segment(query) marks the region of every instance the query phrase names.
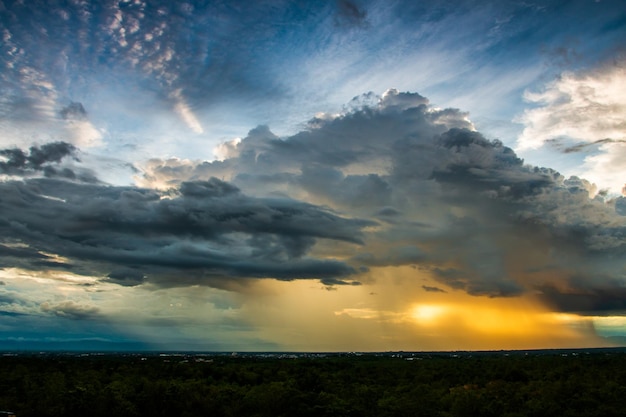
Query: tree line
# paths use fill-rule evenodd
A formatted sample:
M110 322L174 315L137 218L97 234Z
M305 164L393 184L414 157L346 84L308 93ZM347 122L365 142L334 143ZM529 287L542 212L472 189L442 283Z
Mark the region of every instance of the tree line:
M249 416L253 417L308 416L390 416L493 417L548 416L626 416L626 353L583 353L576 355L487 355L455 357L450 354L408 358L373 355L286 359L256 357L234 358L223 356L209 357L114 356L5 356L0 358L0 410L12 410L17 417L106 416L132 417L147 416L189 417L196 416Z

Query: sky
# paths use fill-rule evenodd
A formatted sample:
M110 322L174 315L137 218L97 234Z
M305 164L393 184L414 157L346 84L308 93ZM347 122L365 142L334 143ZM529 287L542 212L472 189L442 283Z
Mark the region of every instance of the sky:
M601 347L626 344L626 4L621 0L524 1L354 0L318 1L168 1L0 0L0 349L175 350L222 351L414 351Z

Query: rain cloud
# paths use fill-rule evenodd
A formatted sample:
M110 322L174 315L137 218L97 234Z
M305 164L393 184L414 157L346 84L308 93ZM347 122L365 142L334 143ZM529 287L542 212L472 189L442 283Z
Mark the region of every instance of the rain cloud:
M509 148L476 132L466 113L456 109L436 109L420 94L389 90L372 103L354 107L339 115L319 115L301 132L281 139L265 125L251 130L243 140L231 143L228 154L222 161L148 160L137 185L124 187L59 178L36 177L1 182L0 210L5 214L1 223L3 267L63 269L121 285L187 286L202 285L229 288L229 283L250 279L316 279L327 286L354 285L374 279L373 268L408 265L416 267L416 286L430 292L462 291L475 296L511 297L534 292L565 311L581 311L623 307L614 301L615 291L623 289L626 225L621 198L594 196L592 183L576 177L566 178L551 169L527 165ZM5 166L33 170L72 154L73 147L57 143L29 150L4 150ZM417 277L427 272L438 285L424 285Z
M65 181L56 179L39 178L26 181L7 181L0 184L3 197L0 208L3 213L12 213L1 222L3 265L34 269L45 267L71 271L77 274L93 275L123 285L137 285L147 280L158 285L172 286L211 283L211 279L272 278L281 279L349 277L355 273L354 269L340 260L310 256L310 252L318 239L338 240L355 245L362 244L363 228L375 222L341 217L328 209L282 197L258 198L247 196L234 186L214 178L204 181L184 182L176 189L164 194L152 190Z
M420 95L389 90L374 104L354 108L341 115L321 115L310 121L309 128L287 138L279 138L264 126L251 130L248 136L230 147L230 157L220 161L152 160L146 164L141 184L157 186L179 184L192 178L224 177L246 192L261 195L276 193L301 200L320 202L336 210L378 223L364 232L364 245L335 249L356 269L382 266L415 265L427 272L445 288L459 290L478 296L505 297L537 292L570 311L601 304L604 292L591 289L619 286L624 282L623 256L626 231L621 199L596 194L594 185L578 177L566 178L552 169L528 165L510 148L495 140L488 140L474 129L466 113L455 109L435 109ZM557 294L582 294L595 299L598 303L559 303Z

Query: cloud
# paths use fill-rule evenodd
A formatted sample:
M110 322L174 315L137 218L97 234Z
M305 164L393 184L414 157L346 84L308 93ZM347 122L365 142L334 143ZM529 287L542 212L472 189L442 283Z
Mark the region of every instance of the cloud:
M433 108L422 95L391 90L374 100L372 96L338 115L313 118L306 129L282 139L265 126L259 126L229 148L222 161L150 160L136 186L123 187L53 178L34 178L0 183L2 212L12 214L2 222L4 265L32 269L46 267L86 275L127 287L139 285L161 287L200 285L234 289L247 279L317 279L327 286L366 283L376 279L372 269L412 265L438 283L437 287L416 282L416 287L465 292L473 296L509 297L535 293L565 310L574 304L562 301L562 294L587 293L589 309L604 308L603 296L622 281L626 232L621 199L606 199L586 180L576 177L566 178L552 169L525 165L513 150L480 134L461 110ZM10 151L5 156L12 165L39 167L62 158L71 149L58 144L26 151Z
M318 247L347 259L353 269L388 266L415 265L448 289L464 291L475 296L509 297L538 293L552 286L573 291L581 290L582 285L593 288L613 287L623 276L623 266L615 260L623 257L625 230L620 200L605 199L590 182L577 177L566 178L552 169L525 165L512 149L477 132L465 113L459 110L433 108L421 95L390 90L375 100L371 97L342 114L312 119L307 129L287 138L279 138L264 126L251 130L222 161L151 160L139 181L145 186L174 186L190 179L225 178L245 192L260 196L275 194L326 205L338 211L377 222L364 231L362 247ZM555 293L547 291L547 299Z
M28 151L17 148L0 149L0 174L9 177L31 177L44 176L50 178L61 178L78 181L87 182L98 182L92 170L81 165L77 165L80 161L78 157L80 151L72 144L65 142L52 142L37 146L31 146Z
M61 112L65 122L56 125L65 140L83 148L102 145L104 139L110 139L100 123L105 119L119 123L114 114L107 114L109 91L128 93L128 85L132 83L132 95L147 95L156 113L167 109L194 133L198 134L204 131L200 112L223 102L255 100L283 95L285 91L269 69L281 49L274 47L282 32L284 21L290 25L315 14L297 14L302 6L283 1L269 4L247 5L243 8L214 2L205 4L154 2L120 2L107 0L97 4L85 3L52 4L44 1L6 4L0 12L0 17L5 24L1 33L3 43L0 47L0 83L5 91L11 91L0 102L0 116L9 116L13 125L20 120L37 122L25 125L43 136L60 137L50 133L50 125ZM79 99L98 113L97 124L68 111ZM133 107L121 101L118 94L115 106L122 108ZM275 20L258 19L258 15L271 16ZM28 143L15 141L8 144Z
M0 161L0 173L8 175L23 175L29 172L44 171L46 166L52 163L58 163L66 157L76 155L76 148L72 145L65 142L46 143L40 147L36 146L31 147L27 153L20 149L4 149L0 150L0 157L4 157L4 161Z
M549 286L541 287L541 294L550 306L561 311L575 312L579 314L610 315L616 314L621 316L626 309L626 290L617 286L609 286L605 288L594 288L582 289L574 287L574 289L569 288L564 290Z
M195 133L200 134L204 132L204 130L202 126L193 112L189 106L185 101L181 94L181 90L179 89L172 93L171 97L175 102L174 107L174 111L180 116L190 129L194 131Z
M8 289L9 285L4 285L0 293L0 314L11 317L23 317L32 315L37 313L38 308L37 303L28 296L20 292Z
M54 314L59 317L80 320L90 319L97 316L99 312L98 308L94 306L79 304L71 300L68 300L57 303L44 302L40 306L42 312Z
M98 146L102 144L103 134L88 120L87 113L82 103L76 102L72 102L60 111L60 115L65 122L65 135L70 142L82 148Z
M146 277L144 273L139 270L130 268L119 268L111 271L107 276L106 280L123 286L136 286L141 284L145 282Z
M626 187L626 185L622 191L622 192L625 196L619 197L616 199L615 204L615 208L617 213L623 216L626 216Z
M625 181L626 173L623 169L626 161L626 107L623 103L623 97L626 93L626 65L623 60L618 60L585 72L566 72L539 92L526 92L525 97L530 103L534 103L538 106L525 111L518 119L526 126L518 139L518 149L522 150L539 148L547 144L561 148L565 153L588 152L580 174L604 188L610 188L612 192L619 192Z
M356 286L361 285L361 283L357 281L350 281L342 280L335 278L325 278L319 281L321 282L321 283L327 286L331 287L337 285L349 285Z
M184 182L169 194L162 194L151 190L69 182L52 179L32 179L24 182L10 181L0 183L3 195L2 212L14 213L0 224L5 241L21 242L18 248L4 244L5 265L36 269L53 254L67 260L63 263L47 264L48 268L65 269L77 273L99 276L108 281L131 286L147 281L165 286L210 283L212 279L273 278L281 280L348 277L356 272L352 267L336 259L318 258L309 254L318 239L336 240L358 245L362 243L363 229L374 222L341 217L322 207L285 198L258 198L247 196L230 184L213 178L206 181ZM49 215L55 218L54 222L48 222Z
M446 293L446 291L438 287L422 285L422 287L426 292L441 293Z
M81 103L77 102L72 102L67 106L65 107L59 112L63 119L68 120L84 120L88 117L85 109Z

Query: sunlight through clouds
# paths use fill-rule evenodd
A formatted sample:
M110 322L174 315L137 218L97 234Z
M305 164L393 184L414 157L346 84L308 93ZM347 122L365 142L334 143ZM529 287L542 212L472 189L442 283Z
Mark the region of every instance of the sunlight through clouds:
M416 320L419 325L424 325L435 324L439 318L447 313L448 309L447 307L442 305L438 305L420 304L413 308L411 312L411 317Z

